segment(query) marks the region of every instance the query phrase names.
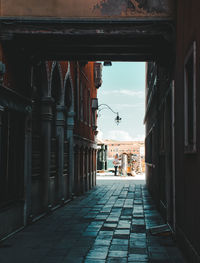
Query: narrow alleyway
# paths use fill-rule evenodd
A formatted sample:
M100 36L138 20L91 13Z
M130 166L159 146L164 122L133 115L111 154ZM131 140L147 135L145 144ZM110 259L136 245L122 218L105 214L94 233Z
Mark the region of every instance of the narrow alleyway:
M14 236L0 243L0 262L3 263L61 263L91 263L118 262L122 263L127 262L131 262L180 263L184 261L170 236L154 236L150 235L148 229L152 226L163 223L144 185L144 181L126 180L98 180L98 186L83 196L77 198L69 204L21 231Z

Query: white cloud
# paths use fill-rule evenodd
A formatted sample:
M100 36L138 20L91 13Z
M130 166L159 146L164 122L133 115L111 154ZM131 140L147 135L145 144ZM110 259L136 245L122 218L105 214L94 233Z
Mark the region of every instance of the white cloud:
M140 98L144 98L145 96L145 95L144 91L137 91L122 89L124 90L119 90L105 91L101 91L102 93L102 95L109 95L114 94L123 95L135 97Z
M98 130L97 139L101 141L103 140L103 132L100 130Z
M144 134L140 134L133 138L134 141L144 141L145 137L145 135Z
M107 132L106 138L105 137L104 135L104 138L103 138L103 134L101 131L102 138L101 136L101 140L103 139L107 139L122 141L144 141L145 137L145 135L143 134L139 134L135 137L131 136L127 131L121 130L111 130Z
M133 139L127 131L119 130L112 130L108 132L108 135L106 139L116 140L123 141L132 141Z
M145 104L144 106L144 103L134 103L130 104L111 104L114 106L118 108L144 108Z

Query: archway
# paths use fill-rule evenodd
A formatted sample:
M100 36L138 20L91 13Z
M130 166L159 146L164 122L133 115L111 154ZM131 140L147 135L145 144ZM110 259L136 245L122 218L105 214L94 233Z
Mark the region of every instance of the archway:
M49 195L50 201L50 205L53 206L57 205L61 198L62 194L61 178L62 176L62 157L61 157L63 150L62 141L63 141L62 137L62 133L60 129L62 130L62 124L60 127L59 119L59 115L62 110L62 103L63 85L61 69L59 63L53 63L50 82L51 84L52 111L51 132L51 145L50 168L50 180L49 184L50 196Z
M43 213L45 208L44 205L44 201L46 193L45 189L47 189L46 185L47 183L45 178L43 162L45 158L45 153L43 145L43 135L42 118L43 120L42 113L42 98L50 96L49 95L48 74L47 67L45 63L40 62L36 65L32 66L31 72L32 104L32 154L31 185L31 204L30 211L28 214L30 220L31 220Z
M70 70L70 66L68 66L68 71L65 77L64 86L65 93L64 98L64 104L66 108L65 115L66 119L65 126L65 137L64 135L65 141L65 146L64 159L65 157L64 163L65 177L67 188L67 193L66 193L68 197L72 196L75 191L74 186L74 157L75 159L74 150L74 137L73 139L74 133L73 131L74 127L74 115L75 117L74 108L74 97L72 81Z

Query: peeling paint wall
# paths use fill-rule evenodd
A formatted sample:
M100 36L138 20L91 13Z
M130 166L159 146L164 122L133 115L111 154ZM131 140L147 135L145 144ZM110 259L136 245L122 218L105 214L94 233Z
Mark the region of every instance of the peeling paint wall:
M1 16L25 16L42 17L75 18L117 18L158 17L169 17L173 16L173 0L48 0L44 1L36 0L0 0L0 8Z

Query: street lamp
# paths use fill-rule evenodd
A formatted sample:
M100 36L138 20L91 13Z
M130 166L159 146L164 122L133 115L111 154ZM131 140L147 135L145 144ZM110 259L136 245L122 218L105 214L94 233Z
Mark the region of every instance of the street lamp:
M103 66L112 66L112 62L110 61L104 61Z
M115 114L118 116L115 117L115 121L118 126L122 119L123 118L119 117L119 113L114 111L113 110L111 107L106 104L102 104L98 105L98 100L97 98L93 98L92 101L92 127L95 134L96 132L95 136L97 134L96 117L96 111L98 110L97 114L97 118L100 112L101 111L105 109L109 109L110 110Z
M122 118L118 116L120 115L118 113L117 111L117 115L115 119L116 124L119 125L119 123L120 123Z
M100 111L105 110L103 109L108 109L113 112L113 113L117 115L115 119L116 124L119 125L119 123L120 123L122 119L123 118L119 117L119 113L114 111L111 107L106 104L101 104L98 106L98 110L97 117L99 115Z

